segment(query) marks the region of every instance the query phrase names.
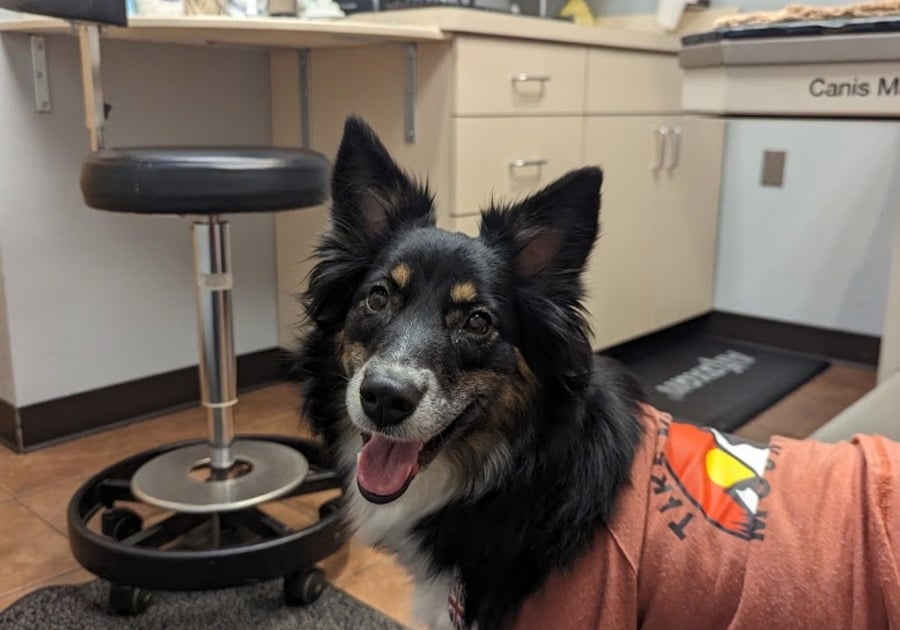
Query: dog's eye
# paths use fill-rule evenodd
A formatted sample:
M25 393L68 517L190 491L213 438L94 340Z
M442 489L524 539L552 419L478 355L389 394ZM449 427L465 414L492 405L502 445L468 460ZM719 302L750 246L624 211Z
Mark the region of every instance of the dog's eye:
M478 335L484 335L489 331L491 323L490 318L486 313L480 312L475 312L468 317L464 328L469 332Z
M376 312L383 310L388 305L388 293L382 286L376 286L371 288L367 298L367 306L371 311Z

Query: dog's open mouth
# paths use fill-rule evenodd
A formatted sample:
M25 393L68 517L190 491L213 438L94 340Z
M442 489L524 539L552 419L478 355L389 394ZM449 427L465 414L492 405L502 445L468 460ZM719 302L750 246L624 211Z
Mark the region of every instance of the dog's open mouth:
M403 442L393 441L381 434L373 434L363 433L363 446L358 456L357 473L357 484L361 493L368 501L378 504L384 504L395 500L404 494L421 467L420 458L424 445L421 441Z
M380 504L387 504L399 498L406 492L416 475L435 458L451 434L456 432L472 412L476 405L472 403L465 412L441 432L426 442L419 441L407 442L392 440L382 434L362 432L363 447L358 455L357 468L357 485L364 498L373 503Z

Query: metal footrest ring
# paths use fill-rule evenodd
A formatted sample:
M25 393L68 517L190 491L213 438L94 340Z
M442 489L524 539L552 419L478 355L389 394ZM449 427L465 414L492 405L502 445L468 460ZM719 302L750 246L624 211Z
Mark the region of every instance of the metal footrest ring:
M198 514L239 510L281 497L303 482L309 470L309 464L305 457L296 450L280 444L255 440L237 439L232 446L235 464L223 479L206 473L215 471L210 466L211 445L199 444L169 451L150 460L140 467L131 480L131 490L135 497L147 503L177 512Z

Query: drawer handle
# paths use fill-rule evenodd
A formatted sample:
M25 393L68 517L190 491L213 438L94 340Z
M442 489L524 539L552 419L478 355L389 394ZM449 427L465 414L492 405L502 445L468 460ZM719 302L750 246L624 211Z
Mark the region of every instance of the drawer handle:
M663 168L665 153L666 139L669 134L669 130L667 126L662 126L652 131L652 135L654 143L654 160L651 164L651 171L658 171Z
M680 153L682 130L681 126L677 126L671 131L673 140L672 145L672 156L666 168L670 171L677 167L680 161Z
M534 75L526 73L520 73L513 76L511 81L514 83L533 82L546 83L550 81L551 77L548 75Z
M511 170L517 168L528 167L533 166L540 167L546 165L548 161L545 159L519 159L512 161L509 165Z

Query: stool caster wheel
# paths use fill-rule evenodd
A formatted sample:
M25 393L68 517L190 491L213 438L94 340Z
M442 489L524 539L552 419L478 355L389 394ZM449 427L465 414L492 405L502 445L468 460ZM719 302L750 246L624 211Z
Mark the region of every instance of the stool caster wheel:
M109 605L111 609L115 614L125 616L131 616L143 613L148 607L152 598L152 593L135 587L114 584L110 586L109 597Z
M324 519L340 511L341 503L339 497L328 501L321 505L319 509L319 515L320 519Z
M318 568L314 568L308 571L294 574L284 578L284 595L285 603L289 606L307 606L318 600L322 593L325 585L325 574L323 570Z
M135 512L126 508L111 508L104 511L101 518L101 530L103 534L112 538L117 541L121 541L139 532L142 527L142 518Z

